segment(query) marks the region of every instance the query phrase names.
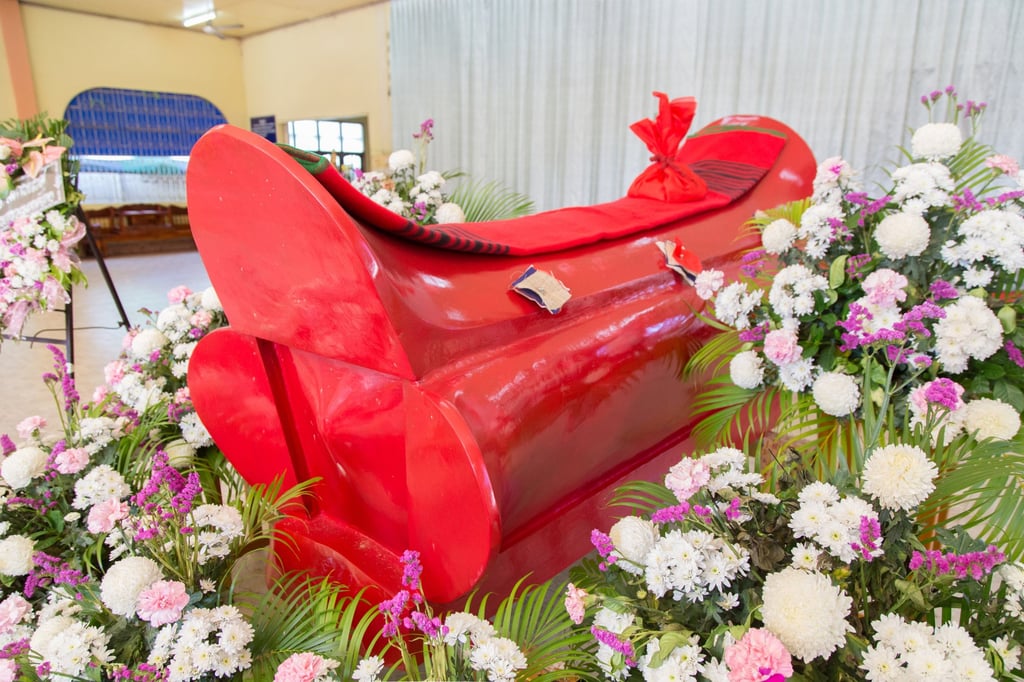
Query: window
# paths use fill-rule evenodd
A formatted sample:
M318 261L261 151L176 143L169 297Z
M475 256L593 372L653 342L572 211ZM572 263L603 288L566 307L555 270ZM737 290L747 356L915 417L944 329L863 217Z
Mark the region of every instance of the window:
M295 120L288 123L289 144L300 149L317 153L329 157L334 166L343 166L350 171L367 169L366 129L367 123L365 118L352 119Z

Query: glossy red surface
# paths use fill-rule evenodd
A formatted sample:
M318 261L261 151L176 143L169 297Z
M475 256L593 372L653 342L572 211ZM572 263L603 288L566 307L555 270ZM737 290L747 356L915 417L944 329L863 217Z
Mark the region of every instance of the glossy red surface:
M804 141L780 123L760 117L731 117L718 123L776 129L790 136L780 159L758 186L728 207L659 229L529 258L448 252L401 240L355 222L308 173L280 150L256 136L228 125L211 131L194 147L188 174L189 211L195 239L231 325L202 339L192 359L188 379L196 407L217 443L250 482L322 478L307 511L282 524L296 542L276 548L284 568L303 568L350 583L395 589L401 574L398 558L406 548L422 552L425 595L436 602L451 602L474 588L503 591L528 572L539 581L557 573L590 550L589 529L607 525L616 512L605 505L615 486L639 478L657 479L687 451L692 421L687 409L697 388L679 376L687 359L709 333L694 314L703 304L690 286L666 268L655 241L678 238L708 266L735 273L740 252L754 243L739 239L741 225L758 210L809 195L816 164ZM569 287L573 297L556 316L509 290L509 286L529 265L552 273Z

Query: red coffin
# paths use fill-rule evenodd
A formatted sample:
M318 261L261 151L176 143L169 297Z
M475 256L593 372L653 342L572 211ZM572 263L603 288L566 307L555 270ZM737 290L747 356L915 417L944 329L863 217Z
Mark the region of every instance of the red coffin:
M314 175L283 149L241 129L222 125L206 134L193 149L187 177L190 220L196 243L231 325L201 340L188 370L196 410L225 454L251 484L320 478L315 499L279 525L292 539L275 547L283 569L302 568L356 587L399 588L403 549L421 552L425 595L445 604L475 588L502 591L529 572L538 581L556 574L589 551L590 529L607 526L616 511L605 506L613 488L628 480L657 478L686 451L692 424L688 409L696 387L680 378L681 368L709 333L694 314L703 303L684 279L668 269L656 242L676 239L707 266L735 273L741 252L754 246L739 229L756 211L809 195L816 164L806 144L787 127L768 118L745 116L719 120L687 141L685 162L707 183L707 194L691 206L632 196L609 204L543 213L514 221L421 228L377 207L328 172ZM571 290L571 299L555 315L509 289L530 265L554 275ZM749 169L751 153L763 167Z

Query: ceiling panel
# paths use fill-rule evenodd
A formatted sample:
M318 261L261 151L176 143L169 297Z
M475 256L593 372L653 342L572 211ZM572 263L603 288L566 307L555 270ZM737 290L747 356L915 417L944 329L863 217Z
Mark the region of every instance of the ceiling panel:
M212 6L218 15L211 25L217 27L224 36L240 38L369 5L376 4L386 0L20 0L20 4L51 8L178 28L182 28L182 19ZM203 31L203 24L190 30ZM227 28L235 24L241 24L241 28Z

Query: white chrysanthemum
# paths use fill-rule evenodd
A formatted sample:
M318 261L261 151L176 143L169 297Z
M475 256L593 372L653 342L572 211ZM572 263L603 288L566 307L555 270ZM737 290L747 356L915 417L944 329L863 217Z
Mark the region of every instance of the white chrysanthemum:
M356 682L379 682L381 674L383 670L385 662L380 656L373 655L363 659L360 661L352 675L352 679Z
M779 638L792 655L807 663L818 657L826 658L845 641L846 633L853 630L847 619L853 600L825 576L815 572L808 572L790 567L766 577L763 592L762 618L766 628Z
M797 235L797 228L793 223L785 219L777 219L764 227L761 237L763 246L765 251L770 254L777 255L781 254L788 250L793 244Z
M837 372L823 372L815 379L812 390L813 398L820 409L827 414L840 417L853 413L860 406L860 386L854 378L848 375Z
M95 467L75 483L75 496L71 505L76 509L87 509L97 503L113 498L121 499L130 494L131 490L120 473L108 465L103 464Z
M816 203L808 207L801 216L801 223L798 229L797 237L804 240L804 251L810 258L819 259L824 257L829 247L838 237L837 225L842 222L844 217L841 206L836 203Z
M988 209L972 215L957 226L957 239L951 239L944 244L941 250L942 259L948 264L971 269L977 274L972 277L983 280L985 271L990 269L983 266L983 261L988 260L1011 272L1024 268L1024 218L1015 212L1004 210Z
M947 372L957 374L966 370L969 358L983 360L991 356L1003 346L1002 325L983 299L972 296L963 296L951 305L945 308L946 316L935 324L935 348L939 361Z
M733 282L722 289L715 298L715 313L719 320L728 325L740 329L744 329L750 326L749 314L760 302L763 296L763 291L758 289L753 292L749 292L745 283L739 282Z
M958 126L952 123L944 122L940 123L928 123L917 129L912 137L911 144L912 153L915 157L935 160L954 155L958 152L963 142L963 136Z
M464 212L459 205L451 202L445 202L440 205L435 213L435 219L439 224L458 223L466 222L466 217Z
M638 663L638 668L643 674L644 682L695 682L698 674L702 671L704 655L700 647L698 638L695 634L690 639L687 644L675 646L667 657L663 656L661 661L657 667L651 667L652 660L661 653L660 641L657 637L649 639L644 655Z
M615 548L614 555L623 560L616 563L622 569L635 575L640 575L644 573L645 558L660 537L656 526L651 521L635 516L626 516L616 522L609 531L609 535Z
M10 576L18 576L27 575L34 566L32 556L35 550L35 545L33 539L17 534L12 534L0 540L0 574Z
M36 446L29 446L13 451L0 465L0 475L11 489L17 491L27 486L35 479L43 475L46 470L48 456L46 452Z
M950 202L950 194L956 186L948 167L940 163L930 162L912 164L898 168L892 174L894 185L892 195L895 202L901 205L903 212L922 213L930 207L948 206Z
M136 358L145 360L149 358L153 352L162 349L164 345L168 343L168 339L160 330L153 328L147 328L138 333L132 340L130 349L132 355Z
M199 448L213 445L213 440L210 434L196 412L190 412L182 417L179 423L183 439L194 447Z
M209 287L201 293L200 305L207 310L216 311L222 311L222 305L218 296L213 287Z
M848 162L839 156L827 158L818 165L813 183L812 203L838 203L844 194L861 189L859 183L855 182L855 172Z
M393 171L398 171L416 166L416 157L414 153L407 149L399 149L390 154L388 160L389 169Z
M750 390L755 389L762 384L764 377L763 357L754 350L748 350L737 353L730 362L729 368L731 381L739 387Z
M513 682L516 678L517 671L525 669L527 665L527 659L514 641L503 637L492 637L476 645L470 654L469 662L471 667L475 670L487 673L488 679L494 682Z
M110 567L101 581L100 594L103 604L114 614L129 617L135 616L139 594L157 581L164 579L161 569L155 561L146 557L132 556L120 560Z
M813 313L815 304L814 292L828 290L828 280L823 276L816 274L807 267L800 264L794 264L780 270L774 278L768 296L769 301L776 313L784 319L792 319Z
M791 552L792 558L792 566L796 568L810 571L816 569L820 553L818 549L813 544L807 543L797 543L793 548Z
M488 621L484 620L473 614L466 612L455 612L447 615L444 621L446 632L443 638L446 644L453 646L457 644L466 644L471 642L488 638L495 635L495 629Z
M724 284L724 272L713 269L706 269L696 275L694 282L694 287L698 296L703 300L710 300Z
M934 488L934 478L938 475L937 467L919 447L910 445L892 444L874 450L865 462L863 473L863 491L877 500L883 507L893 510L911 510L926 499Z
M880 222L875 231L874 236L882 253L889 259L897 260L920 255L928 246L931 234L930 228L926 220L922 216L911 213L901 212L888 215Z
M974 432L975 437L981 440L987 439L1008 440L1014 437L1020 429L1021 425L1020 415L1013 407L1002 401L995 399L982 398L970 401L965 405L964 425L967 432Z
M997 653L1002 660L1004 669L1014 671L1020 666L1021 648L1018 646L1012 646L1008 637L1004 635L996 639L988 641L989 647Z
M802 358L798 360L779 367L779 380L787 390L795 392L800 392L811 386L814 377L815 367L813 359L809 358Z

